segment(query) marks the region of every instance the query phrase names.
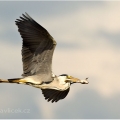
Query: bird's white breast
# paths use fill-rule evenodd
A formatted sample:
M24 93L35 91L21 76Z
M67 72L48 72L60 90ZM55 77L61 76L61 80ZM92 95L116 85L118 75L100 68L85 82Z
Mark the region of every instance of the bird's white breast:
M66 89L70 87L70 83L69 82L65 82L66 78L66 76L59 76L58 79L59 83L58 81L60 87Z

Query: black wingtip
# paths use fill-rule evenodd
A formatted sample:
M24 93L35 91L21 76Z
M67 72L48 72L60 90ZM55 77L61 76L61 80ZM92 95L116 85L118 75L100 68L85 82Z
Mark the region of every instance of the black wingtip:
M31 20L29 21L33 21L32 17L26 12L23 14L22 13L22 17L20 16L19 18L21 19L16 19L15 24L16 22L16 25L21 22Z
M68 90L61 91L53 89L41 89L42 91L42 93L47 101L49 102L50 100L53 104L53 102L57 102L62 99L64 99L67 95L69 91L70 88L66 89Z

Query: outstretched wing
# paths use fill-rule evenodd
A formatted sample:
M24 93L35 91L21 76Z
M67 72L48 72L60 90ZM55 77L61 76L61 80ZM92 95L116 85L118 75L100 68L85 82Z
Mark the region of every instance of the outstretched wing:
M48 100L48 102L51 101L52 103L55 102L59 101L60 99L64 99L67 95L69 92L70 88L66 89L68 90L62 91L61 91L53 89L40 89L42 90L42 94L43 94L46 100Z
M18 31L19 31L22 38L23 38L22 54L23 68L23 72L24 70L23 76L27 76L39 74L43 74L51 77L52 71L52 67L51 69L52 63L52 58L55 46L56 46L56 42L53 38L48 32L47 30L40 25L34 20L26 13L25 14L21 14L24 15L15 21L17 26L18 26Z

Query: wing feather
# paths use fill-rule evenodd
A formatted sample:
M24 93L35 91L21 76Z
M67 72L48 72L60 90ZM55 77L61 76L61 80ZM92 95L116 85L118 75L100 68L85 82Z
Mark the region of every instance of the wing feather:
M51 103L56 102L60 100L65 98L69 92L70 88L66 89L68 90L62 91L61 91L53 89L40 89L42 90L42 94L43 94L46 100L48 100L49 103L49 101L53 102Z
M18 27L18 31L19 31L21 36L23 40L22 52L23 70L24 71L23 74L24 77L32 75L40 74L44 74L49 75L50 78L52 73L52 67L51 69L52 63L52 58L54 50L56 45L56 41L53 38L48 32L47 30L40 25L34 20L26 13L27 14L22 14L22 18L21 16L20 19L16 19L16 24Z

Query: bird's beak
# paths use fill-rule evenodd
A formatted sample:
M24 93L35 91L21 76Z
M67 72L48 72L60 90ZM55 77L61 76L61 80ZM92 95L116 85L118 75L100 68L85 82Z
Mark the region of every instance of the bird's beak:
M70 78L71 82L76 83L80 83L80 79L72 77Z
M73 82L71 83L76 83L87 84L90 83L86 80L88 79L87 77L85 80L81 80L77 78L75 78L71 76L70 75L69 81Z

